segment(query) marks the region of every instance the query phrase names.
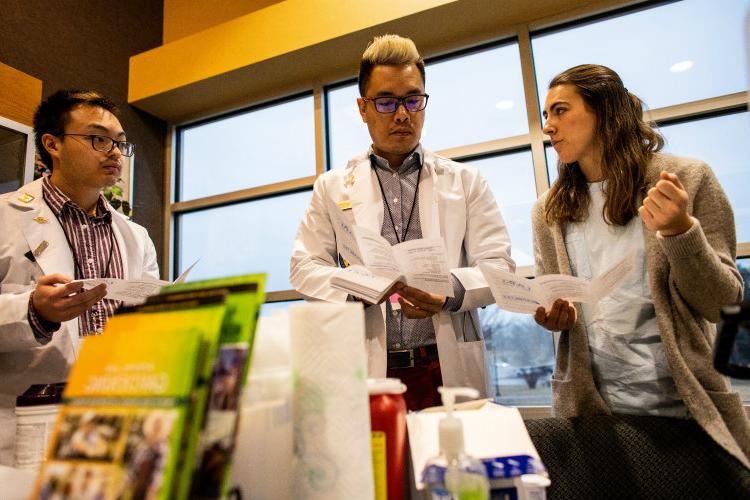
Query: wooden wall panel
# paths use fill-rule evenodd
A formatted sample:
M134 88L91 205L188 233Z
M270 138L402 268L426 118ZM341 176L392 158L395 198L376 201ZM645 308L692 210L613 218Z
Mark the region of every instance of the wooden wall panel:
M0 116L7 118L25 125L32 126L34 111L41 101L42 91L42 81L12 67L0 62L0 98Z

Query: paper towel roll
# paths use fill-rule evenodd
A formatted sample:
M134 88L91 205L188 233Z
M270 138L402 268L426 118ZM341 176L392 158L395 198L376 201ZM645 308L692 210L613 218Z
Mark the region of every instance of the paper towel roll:
M296 381L294 398L295 462L295 498L313 499L370 500L374 497L370 441L369 402L366 381L366 362L363 306L358 303L335 304L327 303L311 303L289 307L292 365Z

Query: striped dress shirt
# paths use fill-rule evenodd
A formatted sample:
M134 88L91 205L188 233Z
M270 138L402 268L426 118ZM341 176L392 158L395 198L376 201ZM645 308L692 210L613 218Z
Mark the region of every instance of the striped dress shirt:
M124 271L122 257L113 232L112 215L104 198L100 193L96 208L96 215L89 215L49 181L49 174L43 178L43 197L63 228L74 258L75 279L86 279L106 277L124 278ZM113 314L121 302L104 298L79 317L79 336L100 334L106 321ZM42 343L48 342L59 327L59 323L52 323L42 320L30 303L29 318L36 337Z

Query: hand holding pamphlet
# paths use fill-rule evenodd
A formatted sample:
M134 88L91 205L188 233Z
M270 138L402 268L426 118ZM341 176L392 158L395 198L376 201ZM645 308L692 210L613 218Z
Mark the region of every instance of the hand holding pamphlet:
M197 262L197 260L189 267L173 282L155 279L144 279L130 280L115 278L98 278L79 280L75 281L83 283L83 288L87 290L95 287L103 283L107 285L107 293L105 297L109 299L122 301L127 304L135 304L143 302L147 297L158 294L162 287L183 282Z
M373 303L378 303L395 282L400 281L426 292L453 297L453 290L444 242L439 238L410 240L393 246L379 234L362 227L354 226L353 231L364 266L353 266L342 270L332 277L330 282L331 286Z
M597 277L590 281L583 278L557 274L545 275L535 279L526 279L486 262L480 263L479 267L489 285L498 306L508 311L533 314L539 306L549 310L556 299L562 298L572 302L595 303L621 285L634 269L635 252L631 252L628 256Z

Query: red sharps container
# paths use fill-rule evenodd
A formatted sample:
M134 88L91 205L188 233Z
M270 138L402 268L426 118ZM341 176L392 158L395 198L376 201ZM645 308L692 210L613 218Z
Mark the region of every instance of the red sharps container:
M371 435L375 492L375 500L401 500L405 498L406 485L406 405L403 395L407 388L400 380L392 378L367 380L369 395L371 423Z

